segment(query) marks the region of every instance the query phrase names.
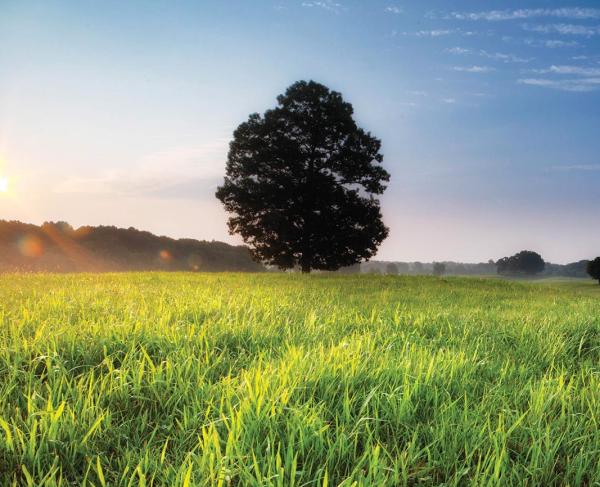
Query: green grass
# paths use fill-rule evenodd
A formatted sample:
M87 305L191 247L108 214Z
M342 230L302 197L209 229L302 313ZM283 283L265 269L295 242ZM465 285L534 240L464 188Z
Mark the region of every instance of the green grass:
M600 485L600 287L591 281L534 283L462 278L205 274L148 274L108 275L0 275L0 485L173 486L256 486L541 485Z

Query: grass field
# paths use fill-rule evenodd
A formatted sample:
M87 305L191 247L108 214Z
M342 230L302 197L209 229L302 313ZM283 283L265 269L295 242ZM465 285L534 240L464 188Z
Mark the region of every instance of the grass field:
M600 287L593 281L529 283L484 279L415 277L200 274L125 274L117 275L0 275L0 485L322 486L474 485L599 485L600 474Z

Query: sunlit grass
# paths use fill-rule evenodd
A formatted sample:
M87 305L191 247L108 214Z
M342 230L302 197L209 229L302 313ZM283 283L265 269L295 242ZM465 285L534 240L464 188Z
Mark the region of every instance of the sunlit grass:
M483 279L411 277L200 274L149 274L38 276L0 275L0 481L2 485L223 485L282 486L365 485L591 485L600 481L600 287L590 282L541 284Z

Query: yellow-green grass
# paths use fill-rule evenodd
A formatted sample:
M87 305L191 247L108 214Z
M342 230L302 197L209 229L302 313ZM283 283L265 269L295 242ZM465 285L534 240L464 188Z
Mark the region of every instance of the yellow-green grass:
M144 273L104 275L0 275L0 485L330 486L467 485L595 485L600 481L600 286L592 282L533 283L469 278L303 275L180 274Z

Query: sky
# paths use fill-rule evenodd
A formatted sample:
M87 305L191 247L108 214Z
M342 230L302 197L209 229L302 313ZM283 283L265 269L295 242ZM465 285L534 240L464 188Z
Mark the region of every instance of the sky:
M0 0L0 218L37 223L62 220L75 226L103 224L139 228L163 235L240 243L240 238L227 234L226 215L213 193L223 178L228 145L234 129L252 113L274 107L278 95L297 79L314 79L341 93L354 107L357 123L383 141L384 166L393 176L380 202L391 234L381 247L376 259L406 261L488 261L526 249L539 251L548 262L564 263L600 255L600 4L595 1L542 0L496 1L388 0L110 1Z

